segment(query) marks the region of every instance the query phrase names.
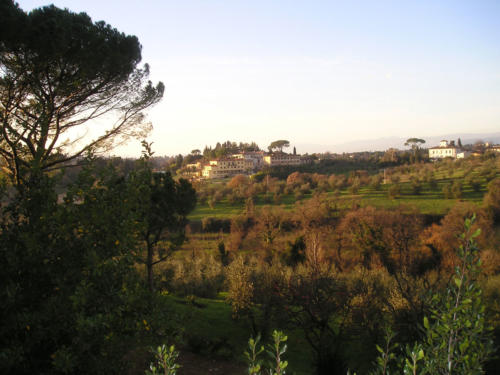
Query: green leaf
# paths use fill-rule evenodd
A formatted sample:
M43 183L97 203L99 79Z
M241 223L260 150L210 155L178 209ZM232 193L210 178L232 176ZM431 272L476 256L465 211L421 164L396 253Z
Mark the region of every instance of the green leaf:
M469 346L469 344L467 340L466 340L460 344L459 347L460 351L462 354L465 353Z
M419 351L417 356L417 360L420 360L424 358L424 353L423 349L419 349L421 350Z

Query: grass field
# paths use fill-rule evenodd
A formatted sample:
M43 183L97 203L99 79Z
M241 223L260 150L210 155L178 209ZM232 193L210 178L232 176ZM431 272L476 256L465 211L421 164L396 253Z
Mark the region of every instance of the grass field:
M338 197L340 206L344 205L349 208L354 200L361 206L372 206L380 208L395 208L401 205L408 205L415 206L421 213L426 214L443 215L460 200L480 204L486 191L486 180L482 180L480 190L476 192L469 186L463 183L462 197L458 199L453 198L449 199L444 198L443 187L447 184L451 184L455 179L464 180L460 177L448 178L443 178L437 181L437 189L431 190L427 184L423 183L423 188L420 194L416 195L412 193L410 182L404 182L400 183L401 193L397 198L392 199L388 197L388 190L392 184L381 185L379 189L374 189L370 187L361 187L356 195L350 194L347 188L340 191ZM206 217L223 218L230 218L243 212L245 207L243 203L237 203L233 204L229 203L227 199L223 199L212 208L207 204L198 205L188 218L191 220L201 220ZM293 194L282 195L279 203L267 203L262 194L255 199L255 206L258 207L271 204L276 204L282 206L285 210L290 210L294 207L296 200ZM327 195L332 198L336 195L330 190ZM305 194L303 199L309 199L313 194Z

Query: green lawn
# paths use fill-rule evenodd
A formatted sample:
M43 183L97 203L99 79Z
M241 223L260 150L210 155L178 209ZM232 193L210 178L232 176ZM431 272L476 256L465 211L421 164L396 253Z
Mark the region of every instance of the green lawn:
M372 206L382 208L395 208L401 205L409 205L414 206L424 214L429 214L442 215L455 205L458 199L445 199L442 190L445 185L454 181L449 178L444 178L438 181L438 185L435 190L431 190L428 185L424 183L421 194L416 195L412 193L410 183L406 182L400 183L401 189L401 195L393 200L388 197L388 190L391 184L383 185L377 190L370 187L362 187L357 194L352 195L345 189L341 191L339 197L345 206L349 207L353 199L362 206ZM215 204L215 208L211 208L206 204L198 205L189 218L191 220L201 220L205 217L228 218L241 214L245 207L244 203L230 204L226 198ZM255 206L260 207L266 205L279 205L283 207L287 210L293 209L296 200L292 193L282 196L279 202L266 201L264 195L259 195L255 201ZM486 181L483 181L480 192L476 192L464 183L462 196L459 200L472 202L476 204L480 204L486 191ZM334 193L330 191L326 194L333 198ZM310 198L312 194L305 194L304 199Z

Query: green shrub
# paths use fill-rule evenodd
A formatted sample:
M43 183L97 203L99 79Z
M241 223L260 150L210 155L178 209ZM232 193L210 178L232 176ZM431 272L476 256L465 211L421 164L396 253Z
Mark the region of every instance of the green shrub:
M267 372L270 375L285 375L288 362L283 360L283 356L287 350L287 346L285 343L288 338L280 331L275 330L272 335L273 341L268 347L266 353L268 356L268 361L260 360L260 356L264 351L264 345L259 348L260 336L259 334L256 339L250 338L248 343L249 350L244 353L248 364L248 374L253 375L260 375Z
M0 262L0 297L2 301L0 333L0 373L120 373L127 365L123 359L126 352L132 350L142 330L137 327L147 314L146 303L149 299L135 270L132 251L138 244L135 236L135 217L131 214L133 207L126 180L117 175L113 168L105 168L100 172L86 166L74 186L70 187L63 203L58 203L52 178L34 174L19 189L9 206L1 211Z
M174 346L167 347L166 345L163 345L152 351L155 357L155 362L150 364L150 369L146 371L146 375L176 375L178 370L181 366L176 363L179 353L176 351Z

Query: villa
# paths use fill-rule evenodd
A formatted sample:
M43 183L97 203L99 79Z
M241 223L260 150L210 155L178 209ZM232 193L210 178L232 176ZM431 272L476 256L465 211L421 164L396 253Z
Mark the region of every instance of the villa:
M209 164L203 166L202 172L201 174L203 178L208 179L213 179L230 177L239 174L247 174L254 169L254 164L252 160L233 158L224 158L226 159L210 160Z
M456 146L454 141L449 142L446 140L441 140L439 146L435 147L429 148L429 158L432 160L447 158L451 158L455 159L457 158L457 154L461 152L461 149Z

